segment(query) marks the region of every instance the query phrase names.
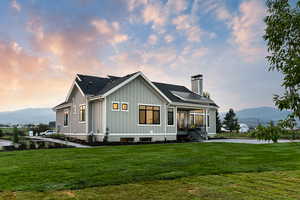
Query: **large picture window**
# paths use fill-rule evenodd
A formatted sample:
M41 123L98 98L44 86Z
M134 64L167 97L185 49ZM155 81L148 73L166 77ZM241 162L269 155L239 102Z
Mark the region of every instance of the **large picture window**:
M64 126L68 126L69 122L69 113L66 109L66 111L64 111Z
M158 106L140 105L139 106L139 124L159 125L160 123L160 107Z
M174 125L174 108L169 108L168 111L168 125Z
M79 122L80 121L81 122L85 122L86 118L86 105L80 105Z

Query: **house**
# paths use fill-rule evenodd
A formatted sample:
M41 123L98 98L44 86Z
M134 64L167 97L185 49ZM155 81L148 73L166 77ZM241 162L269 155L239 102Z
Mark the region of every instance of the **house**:
M192 89L190 90L183 86L164 83L152 82L141 72L137 72L122 77L110 76L106 78L78 74L75 79L69 91L65 101L54 108L56 112L56 124L57 132L78 139L87 140L88 136L92 135L97 141L102 141L106 137L108 141L115 142L120 141L124 142L133 141L159 141L176 140L178 135L185 135L190 128L202 127L210 135L216 134L216 113L218 106L210 98L203 96L203 75L191 76Z
M245 133L249 131L249 128L247 124L241 123L239 124L240 126L239 132L241 133Z

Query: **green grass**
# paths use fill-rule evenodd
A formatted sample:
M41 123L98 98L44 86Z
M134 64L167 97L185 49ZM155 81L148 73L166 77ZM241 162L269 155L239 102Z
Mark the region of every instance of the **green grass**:
M112 146L84 149L55 149L28 151L0 152L0 191L48 191L72 189L79 189L97 186L106 186L133 183L144 181L171 180L179 178L207 175L231 174L245 172L283 171L292 170L300 170L300 145L296 143L284 144L250 145L252 144L206 143L186 143L182 144L176 144L124 146Z
M39 192L34 191L6 192L0 193L0 200L12 200L16 199L29 200L40 200L44 199L59 200L89 200L93 199L110 200L118 199L121 200L128 200L137 199L141 200L158 199L171 200L175 199L186 200L194 199L209 200L244 200L248 199L263 200L291 200L300 199L299 187L300 181L300 170L296 171L283 171L261 172L227 174L199 176L188 177L172 180L158 180L111 186L84 188L86 189Z

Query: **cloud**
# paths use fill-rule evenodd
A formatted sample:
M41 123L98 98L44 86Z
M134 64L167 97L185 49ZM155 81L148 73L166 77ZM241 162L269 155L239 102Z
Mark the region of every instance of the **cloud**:
M20 12L21 10L21 5L16 1L18 0L12 0L11 3L11 7L17 11Z
M69 80L69 77L61 77L59 69L51 68L51 64L46 57L33 56L22 47L15 41L8 42L6 41L0 41L0 61L1 59L0 68L0 79L2 84L0 84L0 91L1 101L0 110L10 110L23 107L40 106L49 106L49 102L56 103L58 95L66 96L62 93L66 90L65 82Z
M245 1L240 4L238 12L234 13L229 11L225 4L223 2L215 0L208 0L203 2L198 1L194 6L195 11L203 10L205 14L206 13L213 13L218 20L225 22L225 23L231 32L231 36L229 40L232 46L236 48L239 54L248 62L253 62L265 56L265 50L263 44L262 38L264 29L263 19L266 14L266 10L264 6L262 1L256 0L249 0Z
M202 36L204 32L200 29L199 25L195 24L192 19L191 16L187 15L180 15L173 19L172 22L176 27L177 31L178 30L184 31L188 41L193 42L200 42L201 40L201 36Z
M168 0L168 1L166 6L172 11L176 11L174 12L179 13L185 10L186 10L188 5L186 0Z
M255 61L257 56L265 55L265 49L263 46L262 38L265 25L264 24L263 19L266 13L265 8L261 2L257 0L248 1L244 2L240 5L240 14L236 16L232 19L231 25L232 31L232 38L233 42L237 45L239 50L244 57L249 61Z
M139 7L143 5L146 5L148 1L146 0L126 0L129 12L130 11L132 11Z
M96 20L92 20L91 23L97 30L99 34L108 38L110 38L109 41L113 44L120 43L128 40L128 36L124 34L120 34L118 33L120 26L118 22L114 22L111 24L109 24L106 20L100 19L94 19Z
M156 35L152 34L148 37L148 42L150 45L154 45L157 43L157 39L158 40Z
M166 21L166 17L168 17L164 14L163 9L159 3L151 3L146 5L143 11L143 16L144 22L145 24L152 23L153 23L153 28L155 28L160 27L164 25Z
M167 34L164 38L165 42L170 43L174 40L174 37L173 36L168 34L168 36Z

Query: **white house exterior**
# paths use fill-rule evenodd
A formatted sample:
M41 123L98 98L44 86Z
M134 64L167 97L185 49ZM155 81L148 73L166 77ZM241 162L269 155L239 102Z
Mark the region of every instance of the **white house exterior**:
M210 135L216 134L216 113L218 106L209 98L203 96L203 84L202 75L192 76L192 91L183 86L161 83L151 82L141 71L121 77L109 76L106 78L82 75L77 75L69 91L65 102L55 107L56 115L56 124L57 132L71 137L86 140L90 134L98 141L102 142L106 135L109 142L146 141L161 141L176 140L178 136L186 134L188 129L198 127L202 127Z

